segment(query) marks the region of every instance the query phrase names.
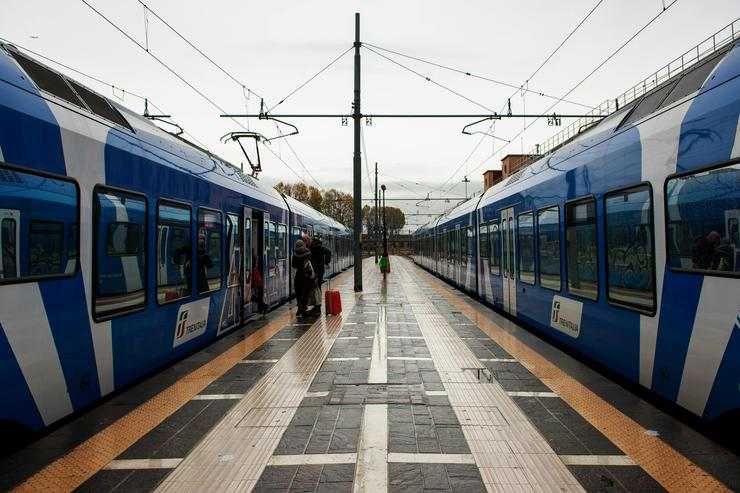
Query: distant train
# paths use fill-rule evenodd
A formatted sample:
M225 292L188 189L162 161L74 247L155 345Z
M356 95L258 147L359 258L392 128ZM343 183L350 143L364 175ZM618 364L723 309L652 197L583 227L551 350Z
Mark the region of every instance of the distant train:
M302 233L321 237L333 255L327 274L331 276L352 265L350 229L240 172L218 157L156 127L152 123L7 45L0 44L0 382L0 431L40 430L122 387L204 345L250 318L255 309L249 279L254 265L263 273L265 302L274 306L292 297L289 257L295 242Z
M740 418L740 64L740 48L734 28L735 39L681 71L550 153L415 232L414 261L518 320L627 379L709 421Z

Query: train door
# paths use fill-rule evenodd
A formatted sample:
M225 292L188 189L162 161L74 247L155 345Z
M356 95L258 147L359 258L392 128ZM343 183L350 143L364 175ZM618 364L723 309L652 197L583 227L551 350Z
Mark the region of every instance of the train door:
M243 254L242 277L242 316L244 320L250 317L253 312L252 307L252 278L253 262L256 261L252 245L252 210L244 206L242 214L242 220L241 224L242 230L242 250Z
M0 209L0 279L12 279L19 276L19 256L20 250L19 246L20 236L20 210Z
M502 270L503 288L503 301L504 309L512 315L516 315L516 251L515 234L516 230L515 226L514 211L512 207L501 211Z
M222 308L219 327L219 333L241 324L243 307L243 267L244 269L242 231L240 215L232 213L226 213L226 219L227 233L226 238L228 255L227 260L227 273L225 299Z
M253 263L256 259L258 269L262 276L263 282L262 296L264 304L267 304L268 280L267 270L265 252L266 254L265 239L266 232L264 218L265 214L261 211L252 211L251 237L252 239L251 243ZM258 303L256 299L252 299L252 313L258 312Z

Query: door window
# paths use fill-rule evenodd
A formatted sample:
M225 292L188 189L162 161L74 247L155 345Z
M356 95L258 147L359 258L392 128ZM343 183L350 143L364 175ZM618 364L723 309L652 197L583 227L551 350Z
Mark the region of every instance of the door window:
M567 282L569 292L593 300L598 299L598 261L596 219L596 204L594 198L589 198L566 204L566 236L568 277Z

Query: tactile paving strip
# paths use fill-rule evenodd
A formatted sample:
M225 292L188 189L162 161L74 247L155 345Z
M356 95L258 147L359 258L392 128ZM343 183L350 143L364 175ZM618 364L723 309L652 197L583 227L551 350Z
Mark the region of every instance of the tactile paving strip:
M206 436L162 483L156 491L182 493L188 491L248 491L256 485L315 376L328 354L342 327L344 316L319 319L288 351L245 396ZM351 312L355 302L354 294L346 290L343 297L344 310Z
M471 320L505 350L517 359L544 383L554 391L583 417L630 457L668 491L730 491L724 484L659 438L651 435L648 431L534 350L496 324L486 316L485 309L475 307L457 295L441 281L417 268L420 279ZM412 264L407 260L395 258L394 263L410 269Z
M491 491L511 489L512 484L541 490L552 489L556 491L584 491L580 484L519 408L496 381L480 380L474 369L484 367L445 318L438 311L433 302L423 294L414 277L408 272L409 266L407 262L396 262L396 270L403 279L403 288L409 299L421 302L413 305L413 310L436 367L440 372L448 398L461 424L464 434L487 489Z

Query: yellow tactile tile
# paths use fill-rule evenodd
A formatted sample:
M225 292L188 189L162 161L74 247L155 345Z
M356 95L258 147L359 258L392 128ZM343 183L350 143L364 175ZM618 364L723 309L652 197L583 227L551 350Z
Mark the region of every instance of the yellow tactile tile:
M190 400L207 386L268 340L292 320L294 314L286 312L209 362L185 376L175 383L113 423L24 481L14 491L72 491L92 476ZM346 278L351 274L351 270L340 275L339 279ZM242 484L237 489L247 486Z
M457 295L441 281L418 268L414 268L422 280L450 302L505 350L518 360L588 421L628 455L660 484L669 491L730 491L725 485L658 437L648 434L646 429L597 395L537 352L506 331L487 317L484 309L476 307ZM407 260L393 259L397 263L404 262L411 265Z

